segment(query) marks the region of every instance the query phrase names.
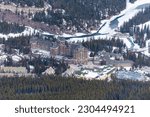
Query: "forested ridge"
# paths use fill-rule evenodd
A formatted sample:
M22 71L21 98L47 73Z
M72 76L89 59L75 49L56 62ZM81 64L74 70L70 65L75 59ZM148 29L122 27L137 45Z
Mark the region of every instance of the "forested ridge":
M52 6L52 10L48 9L45 13L45 11L39 12L36 13L33 18L34 21L43 22L49 25L56 25L62 29L66 29L73 30L80 32L86 31L90 28L99 26L101 20L104 19L108 18L118 13L124 9L126 8L126 0L117 0L113 1L109 0L71 0L68 1L64 0L48 0L47 2Z
M44 10L43 11L37 12L33 15L29 12L29 17L33 19L32 20L36 22L41 22L46 24L50 26L55 26L59 29L55 29L55 31L59 30L63 32L65 31L69 33L80 32L90 32L90 30L97 29L101 23L101 20L105 19L109 19L112 16L118 14L123 10L126 8L126 0L91 0L93 1L89 0L0 0L0 2L4 2L4 4L9 4L14 3L18 6L25 7L25 6L34 7L32 6L37 7L44 8ZM136 0L130 0L130 2L134 2Z
M73 78L67 78L56 76L44 76L40 78L4 78L0 79L0 99L29 99L33 100L38 99L43 99L47 100L52 99L50 100L56 99L54 100L61 99L59 100L66 99L76 99L78 100L83 99L88 100L86 99L92 100L90 99L95 100L95 99L99 100L104 99L112 100L133 99L150 99L150 82L141 82L129 80L117 80L117 79L108 82L107 80L103 81L95 80L88 80Z
M91 0L93 1L89 0L68 0L70 1L62 0L48 0L48 2L55 8L59 8L64 9L71 15L75 15L73 16L78 17L82 18L81 17L85 19L85 18L92 19L90 18L100 19L100 17L106 15L107 12L108 16L109 16L116 13L117 13L124 9L126 6L126 0L117 0L113 1L107 0Z

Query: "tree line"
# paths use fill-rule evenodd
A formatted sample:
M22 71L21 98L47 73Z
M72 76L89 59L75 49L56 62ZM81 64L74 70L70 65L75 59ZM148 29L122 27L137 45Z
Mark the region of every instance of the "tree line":
M113 47L117 47L118 49L118 53L121 53L123 48L127 47L126 46L123 42L122 40L118 39L110 38L112 39L101 39L95 40L97 39L91 39L88 41L83 41L82 44L83 46L96 53L100 51L103 51L104 50L108 52L112 52L113 51Z
M140 53L131 52L127 50L127 53L124 53L123 56L125 59L134 61L134 63L133 67L135 68L139 67L142 68L144 66L150 66L150 57L146 57L146 56Z
M150 92L149 88L150 82L143 82L128 80L123 80L115 79L109 82L106 80L103 81L99 80L87 80L75 78L70 77L70 78L63 77L57 76L43 76L40 78L1 78L0 81L0 99L7 100L5 99L11 100L9 99L23 100L21 99L28 100L37 100L35 99L44 100L74 100L124 100L145 100L150 99Z
M19 50L19 53L28 54L29 54L30 50L30 40L31 36L23 36L23 35L19 37L10 37L6 39L4 38L0 38L0 44L4 44L5 45L4 48L4 52L9 54L13 54L14 53L13 50L15 49Z
M128 21L127 22L123 22L125 23L120 27L120 31L123 33L130 33L130 35L135 37L136 41L135 39L136 44L137 42L139 46L140 44L140 47L145 47L146 43L146 40L150 39L150 29L149 25L144 25L144 23L148 22L150 18L150 7L148 7L138 13L136 14L138 15L136 15ZM141 25L141 27L137 26L140 25Z
M0 33L6 34L13 33L20 33L24 31L25 30L25 26L20 26L19 24L15 23L8 23L4 21L0 22Z

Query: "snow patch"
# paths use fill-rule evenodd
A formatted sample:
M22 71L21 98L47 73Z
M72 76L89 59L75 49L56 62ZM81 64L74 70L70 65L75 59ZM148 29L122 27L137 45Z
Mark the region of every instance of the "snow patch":
M22 58L16 55L14 55L13 54L12 59L14 62L18 62L22 60Z

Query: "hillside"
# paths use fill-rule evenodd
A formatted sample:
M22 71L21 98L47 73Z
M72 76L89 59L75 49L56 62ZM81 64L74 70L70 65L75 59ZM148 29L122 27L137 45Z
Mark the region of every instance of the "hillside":
M128 3L126 9L122 11L121 12L119 15L116 15L112 17L112 18L108 20L104 20L103 22L107 22L107 23L100 31L100 33L105 33L114 34L116 29L121 26L122 26L124 22L127 22L134 17L137 13L150 6L150 1L144 0L138 0L134 3ZM117 22L117 24L113 24L116 20ZM142 22L141 23L142 25Z
M100 30L98 30L98 34L91 37L97 39L102 38L108 39L113 37L113 35L117 35L120 30L120 28L125 24L123 23L127 23L131 20L132 21L133 24L129 26L128 24L127 28L130 29L134 27L132 26L136 26L136 25L140 27L144 27L145 23L148 27L150 19L147 14L147 11L149 12L149 10L147 10L144 17L144 13L141 14L142 11L146 9L149 9L150 3L150 1L144 0L139 0L135 1L132 3L127 0L126 6L127 5L125 9L123 10L118 14L113 16L108 19L101 20L101 26L102 26ZM126 44L127 48L138 49L139 49L139 44L141 48L142 46L138 43L133 42L133 37L129 38L131 39L123 38L124 43ZM70 38L70 41L77 41L90 40L92 38L85 36L86 37L81 36L84 38L77 38L79 37ZM136 22L132 20L135 19L139 21L137 22L139 23L135 24L133 22ZM93 35L96 31L97 33L97 30L94 30L90 33L94 32ZM139 13L140 17L136 17ZM130 33L128 30L127 32L123 32L126 33ZM145 20L140 20L140 19L144 19ZM82 35L84 34L79 34ZM134 35L129 35L132 36ZM137 33L139 33L138 31Z
M40 7L44 7L44 1L46 0L0 0L1 3L4 2L2 3L9 4L13 3L20 6L27 6L25 5L32 7L30 6Z
M70 34L79 33L89 33L93 30L97 30L101 24L105 23L106 21L106 25L100 30L100 33L105 34L109 33L109 34L113 35L115 30L122 26L124 22L127 22L133 17L140 11L146 7L148 7L149 1L143 0L116 0L112 2L113 1L99 0L95 0L91 2L90 0L81 0L83 1L75 0L71 0L67 2L64 0L35 0L31 1L27 0L19 0L21 1L15 0L1 0L0 9L1 7L2 12L6 10L12 11L13 13L18 15L19 14L20 15L15 17L19 17L19 16L23 17L23 19L31 21L33 23L25 23L25 25L31 25L31 27L36 28L38 28L47 31L51 33L59 34L66 33ZM8 14L6 13L2 13L6 15ZM5 18L6 21L9 18ZM117 23L113 24L113 23L117 21ZM36 26L34 26L34 21L35 23ZM44 26L39 26L39 25L43 25ZM52 27L49 29L47 28Z
M31 1L27 0L5 0L7 1L1 0L0 8L4 11L4 10L8 10L18 15L18 14L22 16L35 22L44 23L43 25L46 25L54 28L55 27L57 28L53 30L47 32L63 33L63 32L72 34L78 32L82 32L87 33L91 31L93 29L98 29L99 25L101 24L101 20L104 19L108 18L119 13L124 9L126 8L126 1L124 0L107 1L103 0L93 0L92 2L89 0L81 0L83 1L75 0L70 0L67 2L64 0L35 0Z
M124 33L131 33L131 28L136 25L142 27L149 25L149 17L143 17L144 20L140 20L144 14L142 10L146 9L150 6L150 2L146 0L121 0L123 1L117 0L114 2L102 0L97 1L97 0L92 1L84 0L80 1L76 0L70 0L69 2L65 2L65 0L46 0L48 1L43 0L45 6L41 7L35 6L36 2L40 2L40 0L36 1L32 1L31 5L27 4L28 0L23 1L11 0L6 1L0 0L4 2L1 5L1 13L0 11L1 20L5 20L6 22L17 23L34 28L35 29L39 29L51 33L60 35L64 37L73 37L68 40L71 41L79 41L86 40L91 38L90 34L97 32L99 34L94 36L95 39L104 38L110 38L116 34L120 31ZM139 43L134 44L133 39L130 40L126 39L122 39L126 44L128 48L133 48L144 47L144 45ZM134 19L138 20L137 25L129 22L135 22ZM149 37L149 33L147 33L147 38ZM88 34L88 36L83 36L84 34ZM126 29L127 27L127 31L121 31ZM139 15L137 19L138 13ZM147 14L147 12L144 13Z

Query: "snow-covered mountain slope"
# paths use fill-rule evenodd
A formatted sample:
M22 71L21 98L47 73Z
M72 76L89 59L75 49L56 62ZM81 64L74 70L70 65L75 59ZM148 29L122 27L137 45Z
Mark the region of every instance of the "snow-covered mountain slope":
M150 0L138 0L133 4L128 2L127 4L127 8L124 10L119 14L110 18L110 19L102 21L102 23L106 22L106 25L98 32L103 33L109 33L111 35L115 33L116 33L115 30L122 25L123 25L124 22L126 22L133 17L140 11L149 6L150 6ZM113 24L114 23L116 24Z
M104 20L101 22L103 26L103 24L105 24L98 33L102 35L96 35L92 36L96 39L103 38L110 38L117 33L119 32L117 31L120 26L124 24L122 23L129 21L129 19L130 19L136 15L137 13L145 8L150 6L150 0L138 0L135 2L134 3L130 3L129 0L127 0L127 5L126 9L121 12L119 13L121 14L118 14L114 16L113 16L109 19ZM127 48L138 48L137 44L135 44L134 45L133 40L132 38L126 39L128 38L122 38L122 39L126 44ZM86 36L81 38L75 37L70 39L69 41L77 41L88 40L92 38L90 37L86 37ZM150 20L149 22L148 22L144 24L148 25L150 24ZM93 31L91 33L95 32L97 31ZM66 38L66 35L65 36Z

